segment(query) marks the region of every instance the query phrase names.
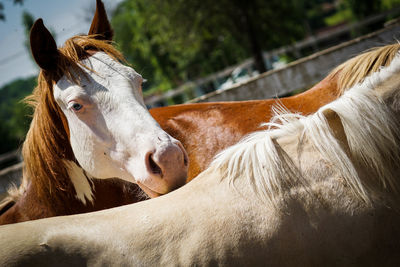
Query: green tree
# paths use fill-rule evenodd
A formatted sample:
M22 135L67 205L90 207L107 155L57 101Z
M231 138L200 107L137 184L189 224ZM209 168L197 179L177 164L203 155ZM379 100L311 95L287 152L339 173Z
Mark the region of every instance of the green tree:
M30 115L32 112L22 101L25 97L31 93L36 84L36 76L24 79L18 79L0 88L0 131L2 138L0 145L0 153L4 153L8 151L16 149L21 144L25 137L26 133L29 128L31 117Z
M139 72L146 78L151 77L150 84L156 84L166 89L170 87L171 83L167 80L165 78L161 71L161 61L164 55L156 49L156 45L152 40L152 31L147 27L145 18L142 3L139 1L123 1L117 8L114 14L112 22L115 30L116 40L127 59L133 66ZM157 60L157 55L161 59Z
M345 4L350 8L355 19L359 20L371 15L378 13L381 11L381 0L345 0Z
M254 0L244 2L237 0L231 1L191 0L124 0L118 7L114 13L112 21L116 35L116 40L129 61L141 72L152 81L151 87L158 86L169 88L189 79L196 78L219 70L227 66L238 62L250 56L254 57L258 71L265 71L261 51L291 43L304 36L303 17L303 2L294 0L284 1L272 0L268 1Z
M350 9L354 20L360 20L369 16L374 15L385 10L387 10L395 7L400 5L400 0L343 0L342 3L342 8L346 8Z

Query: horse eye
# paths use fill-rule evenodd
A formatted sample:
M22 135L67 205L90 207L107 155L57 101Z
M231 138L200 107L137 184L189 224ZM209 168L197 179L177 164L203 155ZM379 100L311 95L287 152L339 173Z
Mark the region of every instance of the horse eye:
M83 106L82 105L78 103L74 103L72 106L72 108L76 111L80 111L78 110L82 109Z

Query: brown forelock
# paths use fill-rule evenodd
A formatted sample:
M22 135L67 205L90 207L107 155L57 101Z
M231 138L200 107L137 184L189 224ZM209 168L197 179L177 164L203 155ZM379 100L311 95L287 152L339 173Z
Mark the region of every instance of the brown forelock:
M56 70L52 71L41 70L38 79L38 84L31 95L26 98L26 102L34 108L34 113L32 121L24 143L22 152L25 163L24 172L24 178L29 180L36 190L42 199L50 200L55 203L58 199L61 203L63 199L57 191L63 191L67 194L74 194L74 190L69 178L68 173L63 160L65 159L77 162L69 142L69 127L65 116L55 101L53 94L53 87L58 80L64 75L73 82L79 84L85 74L82 70L79 61L84 58L90 56L95 51L102 51L108 54L116 60L124 61L122 55L111 45L107 42L95 39L91 36L76 36L67 40L64 47L59 49L60 53L60 60ZM88 50L92 51L90 53L86 52Z
M367 77L377 71L382 67L388 66L392 61L395 56L398 52L400 48L400 43L395 44L372 48L361 54L345 62L334 69L329 75L332 76L338 74L338 79L337 84L340 94L344 94L344 91L361 82Z

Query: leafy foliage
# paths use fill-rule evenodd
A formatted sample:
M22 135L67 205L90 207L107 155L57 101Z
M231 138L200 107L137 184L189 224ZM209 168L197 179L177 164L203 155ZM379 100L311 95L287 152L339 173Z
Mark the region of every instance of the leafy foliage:
M0 88L0 133L2 137L2 140L0 144L0 154L17 148L24 139L30 124L31 119L30 115L32 111L22 101L25 97L31 93L36 84L36 77L32 77L25 79L18 79Z
M272 0L268 1L254 0L244 2L237 0L233 1L223 0L218 1L206 0L125 0L120 3L113 15L112 23L116 34L116 40L124 54L137 70L150 80L148 87L155 87L165 90L177 85L187 80L197 78L215 72L251 56L259 62L262 51L285 44L291 43L304 36L303 17L303 6L300 1L291 0L287 1Z
M344 3L346 5L350 8L355 19L361 19L370 15L375 14L380 11L381 11L381 1L379 0L345 0Z
M350 12L351 16L354 21L362 19L372 15L375 15L385 10L388 10L400 5L400 0L342 0L339 8Z

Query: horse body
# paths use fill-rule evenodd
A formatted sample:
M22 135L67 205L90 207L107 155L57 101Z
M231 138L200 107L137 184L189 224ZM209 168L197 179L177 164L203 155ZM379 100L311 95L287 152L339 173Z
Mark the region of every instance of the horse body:
M150 113L167 133L181 141L188 154L190 162L187 181L191 180L207 168L214 157L219 152L228 147L235 144L246 135L261 129L261 124L269 121L273 115L273 107L279 105L292 112L300 112L305 115L313 113L320 107L336 99L339 95L339 88L336 83L337 75L330 75L312 88L303 93L294 96L277 99L271 99L247 101L186 104L151 109Z
M384 206L370 208L352 198L349 191L337 176L331 175L326 181L313 184L319 197L319 202L303 193L310 190L298 186L284 207L279 212L259 201L255 201L254 192L239 181L240 192L233 190L226 179L220 182L221 176L204 173L186 186L165 196L131 205L98 212L68 217L58 217L12 225L0 229L1 261L8 266L18 266L26 264L33 266L93 266L97 265L162 266L214 265L225 266L284 266L359 265L366 266L389 265L395 266L399 261L397 252L399 232L397 227L400 220L399 214ZM334 192L331 188L343 190Z
M211 165L192 182L173 192L155 199L95 213L53 218L0 227L0 261L10 266L27 263L39 265L127 265L131 266L156 265L287 266L356 265L369 266L386 265L397 266L400 262L398 251L400 232L399 190L400 182L397 175L400 168L400 128L399 121L400 55L392 65L369 78L362 84L351 89L338 100L321 108L316 114L306 117L294 114L278 115L271 124L276 129L254 133L239 143L222 152Z

